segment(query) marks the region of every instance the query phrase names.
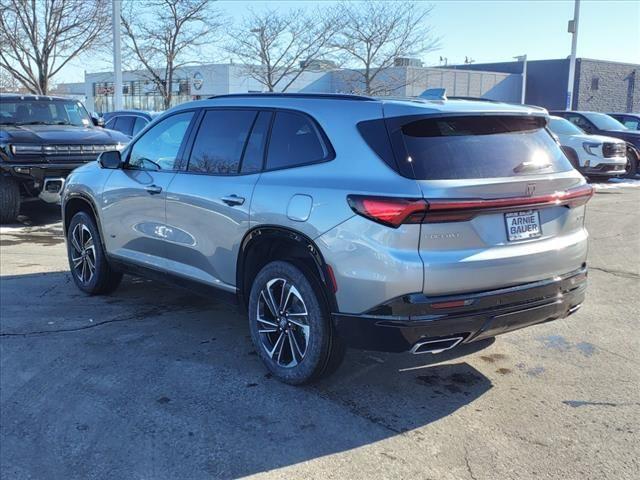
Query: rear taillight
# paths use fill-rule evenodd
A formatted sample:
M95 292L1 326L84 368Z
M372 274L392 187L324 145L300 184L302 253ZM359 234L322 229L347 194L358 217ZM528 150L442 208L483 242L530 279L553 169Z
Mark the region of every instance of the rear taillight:
M410 199L390 197L375 197L355 195L349 195L347 199L351 207L356 213L379 223L396 228L405 223L420 223L422 220L427 209L427 202L423 199Z
M354 195L348 195L348 203L356 213L379 223L396 228L402 224L429 223L441 223L463 221L467 221L482 213L513 211L522 208L540 208L558 206L565 206L571 208L586 204L593 195L593 189L591 185L587 184L564 191L543 195L527 197L511 197L495 199L413 199L390 197L377 197Z

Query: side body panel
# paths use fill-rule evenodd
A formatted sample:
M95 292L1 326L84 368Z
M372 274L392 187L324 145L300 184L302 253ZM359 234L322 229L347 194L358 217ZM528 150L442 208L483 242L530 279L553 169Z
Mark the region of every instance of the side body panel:
M235 291L237 258L242 240L249 227L249 212L253 190L259 174L231 176L220 176L178 173L171 184L167 196L167 266L173 273L230 291ZM228 205L223 199L232 195L244 200L240 204Z

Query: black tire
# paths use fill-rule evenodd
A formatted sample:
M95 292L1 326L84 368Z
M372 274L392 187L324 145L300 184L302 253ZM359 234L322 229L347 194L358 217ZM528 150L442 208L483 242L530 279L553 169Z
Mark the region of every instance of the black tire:
M98 229L92 216L85 212L77 212L72 219L67 234L67 251L71 275L77 287L84 292L91 295L105 294L110 293L118 287L122 279L122 273L115 271L108 263ZM91 270L90 264L93 264L94 268L90 276L87 272ZM81 263L77 263L80 258Z
M346 350L344 344L335 332L326 299L317 280L304 267L281 261L275 261L266 265L258 274L253 283L249 299L249 310L248 314L252 339L257 352L267 368L274 376L283 382L294 385L298 385L317 380L334 372L342 362ZM269 287L272 291L277 310L284 309L285 315L273 315L268 303L266 292ZM287 293L288 302L283 301L282 290ZM269 350L274 351L271 356Z
M20 192L18 183L13 178L6 176L0 176L0 224L3 224L15 222L19 213L20 205Z
M625 167L625 176L629 178L635 177L638 172L638 164L640 160L637 153L629 147L627 149L627 163Z

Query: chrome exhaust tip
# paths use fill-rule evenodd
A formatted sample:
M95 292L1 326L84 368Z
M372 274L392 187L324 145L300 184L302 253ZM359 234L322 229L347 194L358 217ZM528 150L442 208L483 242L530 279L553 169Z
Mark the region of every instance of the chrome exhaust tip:
M423 341L417 342L410 351L413 354L431 353L434 354L440 353L455 347L465 338L461 336L445 338Z

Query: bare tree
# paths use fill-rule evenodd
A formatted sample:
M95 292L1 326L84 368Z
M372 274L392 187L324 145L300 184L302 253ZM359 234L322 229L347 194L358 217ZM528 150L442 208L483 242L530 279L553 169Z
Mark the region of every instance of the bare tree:
M154 84L163 99L165 109L170 107L173 95L172 87L176 78L177 70L190 63L195 63L198 48L213 41L216 32L220 25L216 19L218 15L210 9L211 0L130 0L126 15L122 14L122 24L124 28L125 46L145 71L147 76Z
M51 79L68 63L99 44L100 36L109 24L109 12L108 3L104 0L0 0L0 66L32 93L45 94L49 91Z
M353 69L345 75L345 80L353 85L353 90L368 94L387 94L397 88L403 86L398 78L394 78L390 70L394 65L396 58L406 56L418 56L438 48L439 40L433 37L431 29L425 22L434 7L407 1L397 2L381 2L370 0L364 2L344 2L339 7L339 16L343 22L340 32L331 43L338 51L343 64Z
M251 11L239 27L232 30L231 39L225 50L242 63L248 75L260 83L269 92L278 91L285 92L302 73L312 68L325 57L330 39L340 26L329 9L308 13L303 10L294 10L286 13L274 10Z

